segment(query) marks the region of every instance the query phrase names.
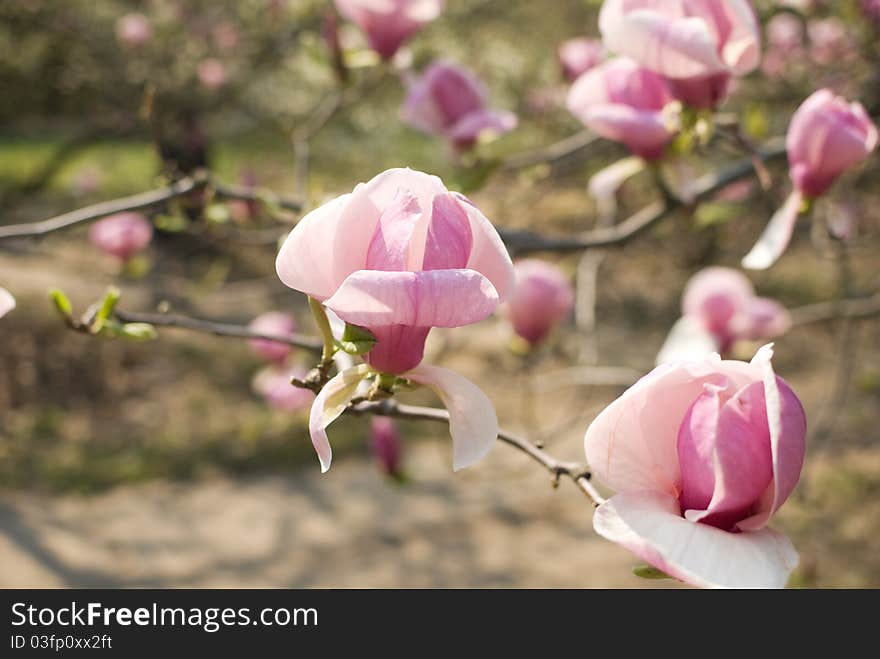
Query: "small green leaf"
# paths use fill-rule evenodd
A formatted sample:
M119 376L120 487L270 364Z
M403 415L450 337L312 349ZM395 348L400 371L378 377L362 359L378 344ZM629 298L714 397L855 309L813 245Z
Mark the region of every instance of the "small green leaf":
M121 296L121 292L116 287L109 287L103 298L92 322L91 330L94 334L100 332L106 322L112 315Z
M66 320L71 319L73 311L71 303L68 297L59 289L51 289L49 292L49 297L57 312Z
M224 204L209 204L204 211L204 217L209 223L222 224L227 223L231 218L231 214L229 208Z
M660 570L652 566L645 564L640 564L632 568L632 571L635 576L646 579L654 580L667 579L671 579L672 577Z
M334 341L340 349L348 354L355 355L362 355L368 353L374 346L376 342L375 336L368 329L353 325L347 324L340 341Z
M168 232L180 232L186 229L189 225L189 220L181 214L162 214L156 216L153 221L156 228Z
M154 326L148 323L134 322L136 323L128 323L124 324L117 330L119 335L125 338L133 340L152 340L157 338L158 334Z

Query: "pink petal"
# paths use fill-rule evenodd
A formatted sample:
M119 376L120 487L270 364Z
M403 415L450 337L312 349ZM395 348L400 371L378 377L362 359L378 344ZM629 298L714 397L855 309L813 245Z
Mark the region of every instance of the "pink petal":
M632 492L616 495L599 507L594 515L594 529L602 536L621 545L655 567L678 579L699 587L730 588L783 588L798 562L797 553L786 536L767 528L752 532L732 533L707 525L691 522L679 516L679 503L672 497L661 494Z
M785 203L773 216L758 241L749 253L742 260L743 268L760 270L769 268L781 257L790 242L803 202L803 195L796 189L789 196Z
M703 361L675 362L659 366L642 378L596 417L586 432L585 439L586 457L593 472L604 484L617 491L655 491L678 497L681 478L677 449L677 438L680 425L691 405L703 391L704 384L726 377L738 388L760 378L760 369L740 362L722 361L715 356Z
M464 196L458 193L452 193L460 201L468 216L470 222L472 238L472 249L466 267L480 273L490 281L497 292L499 302L503 302L512 293L515 283L513 265L506 247L502 241L495 228L483 214Z
M517 116L508 111L484 109L467 114L454 124L447 133L449 138L460 148L468 148L472 146L481 138L489 139L498 137L514 129L518 122Z
M13 296L4 288L0 287L0 317L2 317L11 311L16 307L16 302Z
M453 469L457 470L470 466L485 456L493 447L499 431L497 416L491 402L482 391L471 382L454 372L443 368L423 364L406 375L408 379L431 388L439 397L450 415L450 431L453 441Z
M304 378L305 372L301 369L275 365L270 365L257 372L252 381L252 389L269 403L273 408L287 412L294 412L309 406L315 398L314 392L294 386L291 382L291 377Z
M358 387L369 371L369 366L362 364L336 375L324 385L312 405L309 422L309 429L312 442L320 461L322 473L326 473L330 467L332 452L326 432L326 428L344 412L349 403L356 394Z
M401 189L391 204L382 211L367 253L365 269L387 271L404 271L412 269L415 254L411 254L412 238L418 222L422 217L422 212L417 199L408 191Z
M583 112L580 118L586 126L605 138L623 143L635 154L649 160L655 160L662 156L666 145L672 137L661 112L640 110L621 104L608 104L593 107Z
M434 197L430 223L428 229L421 269L426 271L431 270L456 269L466 268L473 244L473 237L468 216L461 202L451 192Z
M365 361L371 365L375 370L385 373L402 374L417 366L423 359L426 341L431 327L413 327L402 325L390 325L388 326L370 326L369 328L377 341L371 351L364 356Z
M772 457L773 481L765 493L754 516L738 523L738 528L749 531L764 527L772 515L787 499L797 484L802 470L806 447L806 418L801 402L785 381L775 375L772 365L772 344L760 349L751 363L762 370Z
M415 272L385 272L364 270L353 273L324 304L341 318L350 323L364 327L403 325L411 327L456 327L477 322L489 316L499 304L498 294L489 280L478 272L468 269Z

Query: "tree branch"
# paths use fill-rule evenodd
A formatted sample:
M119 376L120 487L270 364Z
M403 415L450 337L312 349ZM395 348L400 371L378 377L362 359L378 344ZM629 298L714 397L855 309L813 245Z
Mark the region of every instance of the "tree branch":
M871 297L853 298L842 300L834 300L807 305L790 310L793 325L798 326L836 320L841 318L862 319L880 315L880 293Z
M658 200L640 210L619 224L606 228L598 228L573 237L552 238L528 231L499 229L502 239L511 251L520 254L543 251L568 252L596 248L622 245L658 223L678 209L704 201L726 186L753 174L755 165L752 157L747 157L720 171L706 174L694 184L694 199L688 204L673 198ZM756 153L763 163L785 156L785 142L780 138L774 138Z

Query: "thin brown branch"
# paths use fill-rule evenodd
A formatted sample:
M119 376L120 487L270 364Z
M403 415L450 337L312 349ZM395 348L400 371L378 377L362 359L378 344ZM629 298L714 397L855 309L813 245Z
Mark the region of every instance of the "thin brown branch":
M498 169L502 171L511 171L525 168L540 164L551 164L570 156L596 142L598 138L596 134L588 130L583 130L548 146L514 155L506 159Z
M655 225L675 211L687 205L683 202L672 197L651 203L620 223L608 228L601 227L573 237L547 237L530 231L508 230L498 230L503 240L511 251L520 254L545 251L558 252L570 252L588 249L623 245ZM726 186L754 174L753 157L747 157L722 170L704 175L694 184L694 198L690 205L704 201ZM777 138L768 142L758 153L763 163L785 156L784 140Z
M146 323L160 327L171 327L209 333L220 336L250 339L264 339L286 344L314 352L321 353L323 343L319 339L297 334L285 336L268 335L251 331L245 326L198 319L176 314L144 313L131 312L116 310L114 314L118 320L127 323L135 322Z
M791 313L793 325L798 326L833 321L841 318L862 319L880 315L880 293L871 297L853 298L842 300L834 300L816 303L792 309Z
M591 475L586 466L581 463L560 461L527 439L501 429L498 439L524 453L541 465L552 475L555 484L564 477L569 479L598 506L605 501L590 481ZM402 405L393 400L386 400L378 402L369 402L356 405L350 411L356 414L370 414L415 420L425 420L449 424L449 413L445 410L436 408Z

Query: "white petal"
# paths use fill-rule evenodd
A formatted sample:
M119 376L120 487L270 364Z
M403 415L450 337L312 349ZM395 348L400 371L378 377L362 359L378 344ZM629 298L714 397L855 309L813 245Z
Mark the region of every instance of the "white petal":
M320 461L323 474L329 469L332 457L332 452L326 432L326 428L344 412L349 403L356 394L358 387L364 378L369 372L369 366L362 364L336 375L326 383L314 401L310 412L309 427L311 439Z
M594 517L594 529L602 536L625 547L655 567L678 579L699 587L720 588L783 588L798 562L798 555L786 536L767 528L750 532L730 533L708 525L692 522L681 517L678 503L674 498L658 493L625 493L614 496L598 508Z
M497 416L492 403L478 387L460 375L450 370L430 365L422 364L405 375L408 379L431 388L439 397L450 414L449 426L453 442L453 469L458 470L471 465L485 456L492 448L499 431Z
M600 217L608 217L613 218L616 214L616 194L625 181L645 169L645 163L640 157L632 156L620 160L594 174L590 179L588 186L589 193L596 200Z
M2 317L11 311L16 307L16 302L13 296L4 288L0 287L0 317Z
M790 242L803 200L802 194L798 191L794 191L788 198L785 203L773 216L756 244L742 262L743 268L759 270L766 269L773 265L784 252Z
M670 362L683 361L701 360L719 351L719 346L714 336L697 320L689 316L684 316L674 324L661 349L656 358L656 365Z

